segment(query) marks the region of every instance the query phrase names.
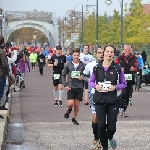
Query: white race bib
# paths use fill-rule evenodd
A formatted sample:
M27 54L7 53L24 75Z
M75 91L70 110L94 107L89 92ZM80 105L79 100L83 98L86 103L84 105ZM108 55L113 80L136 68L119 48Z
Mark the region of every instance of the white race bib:
M80 71L72 71L71 74L71 78L79 78L80 76Z
M131 80L132 80L132 74L124 74L125 78L125 80L128 80L126 81Z
M60 78L60 74L55 74L53 75L54 79L55 80L56 80Z
M98 82L99 85L102 85L101 91L98 92L108 92L108 87L111 86L111 81L106 81L104 82Z
M43 62L43 59L40 59L40 62Z

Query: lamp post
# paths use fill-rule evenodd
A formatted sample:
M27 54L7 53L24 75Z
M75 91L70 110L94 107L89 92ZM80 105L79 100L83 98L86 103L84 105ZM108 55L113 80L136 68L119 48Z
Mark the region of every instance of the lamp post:
M64 49L64 26L66 22L66 17L64 17L63 20L63 51Z
M123 0L119 0L121 8L121 13L120 20L121 24L120 29L120 48L122 51L124 43L123 38ZM106 0L105 2L108 6L113 2L111 0Z
M35 47L36 45L37 42L36 41L37 31L35 31Z
M83 48L83 44L84 34L84 27L83 14L83 3L82 6L82 32L81 43ZM75 13L75 9L79 4L74 8L74 16L71 17L74 19L76 18Z
M3 14L2 13L3 9L0 8L0 32L2 37L2 26Z
M88 9L86 8L90 7L95 6L96 8L96 42L95 42L97 49L98 47L98 34L99 36L98 29L98 0L96 0L96 5L86 5L86 7L85 13L88 13Z
M55 29L55 25L58 27L59 25L58 20L56 18L54 22L54 20L52 21L51 21L53 25L53 31ZM57 20L57 24L55 24L56 19Z

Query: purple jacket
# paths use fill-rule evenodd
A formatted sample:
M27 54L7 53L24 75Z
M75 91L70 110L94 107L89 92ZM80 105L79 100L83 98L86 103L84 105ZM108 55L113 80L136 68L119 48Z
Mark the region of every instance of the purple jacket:
M30 72L30 70L29 61L26 59L25 63L22 57L19 62L17 70L22 73Z
M117 90L120 90L125 88L127 83L126 83L123 71L122 72L122 68L121 71L119 75L120 80L121 82L120 83L116 85ZM90 76L89 86L93 88L96 88L95 78L95 74L93 72L91 78ZM108 68L105 67L104 69L106 72Z

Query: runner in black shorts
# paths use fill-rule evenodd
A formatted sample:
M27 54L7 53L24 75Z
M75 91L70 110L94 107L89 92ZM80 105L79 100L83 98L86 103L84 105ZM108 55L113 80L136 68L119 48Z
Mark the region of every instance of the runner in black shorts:
M57 46L56 49L56 54L53 55L49 61L48 67L53 67L53 78L52 76L53 80L54 90L53 89L54 95L54 106L62 106L62 96L63 92L62 87L62 71L66 62L66 56L62 55L62 48L61 46Z
M73 52L72 57L73 55L73 61L69 62L66 64L62 73L62 82L67 91L67 111L64 115L64 116L66 119L69 118L69 114L71 113L72 109L73 105L74 106L74 110L73 114L72 121L75 125L79 125L80 124L76 121L76 117L79 111L79 105L81 100L82 102L83 97L83 93L84 83L82 75L85 68L85 64L79 60L80 52L80 50L78 49L74 49ZM68 86L66 83L66 76L68 73ZM88 81L88 78L87 79Z
M89 45L84 45L83 48L83 53L80 54L80 61L81 61L87 65L87 64L93 60L93 56L89 53ZM85 91L84 89L85 97L85 105L88 105L89 104L88 99L88 82L86 82L84 83L85 87Z

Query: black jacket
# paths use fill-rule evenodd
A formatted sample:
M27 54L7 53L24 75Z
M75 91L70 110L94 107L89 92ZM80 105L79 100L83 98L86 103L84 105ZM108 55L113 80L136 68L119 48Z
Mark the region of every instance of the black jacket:
M118 76L118 72L119 74L121 70L121 66L112 62L112 63L109 67L107 71L105 72L103 67L102 64L103 63L100 63L96 66L93 68L93 72L95 76L96 82L97 85L98 83L99 82L104 82L104 79L106 79L106 81L111 81L111 85L117 85ZM117 90L113 91L105 92L99 92L96 90L94 95L93 100L95 104L116 104L117 102Z
M124 70L124 74L132 74L132 80L131 81L129 80L126 82L134 82L134 74L137 70L137 59L134 55L130 55L126 58L123 53L121 56L120 56L116 59L116 63L121 65L122 69L123 67L125 71ZM130 71L131 66L135 67L135 71Z

